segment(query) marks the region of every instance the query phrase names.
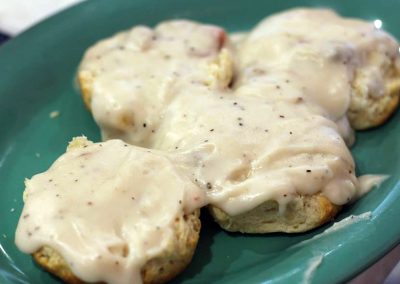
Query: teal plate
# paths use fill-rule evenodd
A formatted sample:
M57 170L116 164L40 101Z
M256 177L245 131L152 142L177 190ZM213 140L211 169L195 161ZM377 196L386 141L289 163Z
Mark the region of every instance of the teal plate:
M83 134L96 141L100 139L98 130L90 115L85 109L74 81L75 72L84 51L96 41L137 24L153 25L166 19L177 18L188 18L220 25L231 31L248 30L266 15L295 6L332 7L343 15L358 17L368 20L382 19L383 27L400 39L399 18L400 2L395 0L377 1L264 1L172 0L168 1L144 0L96 0L83 3L49 19L0 47L0 183L0 283L58 283L58 281L35 265L30 257L19 252L14 244L14 233L22 207L23 179L46 169L64 150L71 137ZM380 258L400 241L400 112L396 113L384 126L357 134L357 143L353 150L358 168L358 174L371 173L387 174L391 177L379 187L353 205L341 212L337 220L371 211L373 218L348 225L335 232L312 239L333 224L328 224L314 231L302 234L275 234L256 236L226 233L218 228L204 211L201 238L194 258L188 269L173 283L298 283L304 280L312 258L323 254L322 262L310 277L311 283L335 283L348 280ZM51 120L49 113L56 110L61 114Z

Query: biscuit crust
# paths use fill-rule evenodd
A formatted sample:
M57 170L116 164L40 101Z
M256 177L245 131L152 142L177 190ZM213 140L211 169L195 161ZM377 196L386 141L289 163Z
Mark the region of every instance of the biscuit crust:
M219 225L224 229L231 232L254 233L267 233L278 232L295 233L304 232L319 226L327 222L331 221L341 208L341 207L332 203L325 197L321 195L316 195L312 196L299 196L289 203L283 213L279 212L279 204L275 201L268 201L245 213L235 216L230 216L225 212L219 208L214 206L209 206L209 211Z
M144 284L149 284L164 283L170 280L183 271L190 262L197 246L201 224L199 218L200 210L196 210L195 212L176 219L174 224L175 238L173 242L169 245L168 249L158 256L148 261L141 270L142 279ZM85 282L74 275L65 259L55 250L47 246L43 246L39 250L32 254L35 261L43 268L67 283L72 284L84 284Z

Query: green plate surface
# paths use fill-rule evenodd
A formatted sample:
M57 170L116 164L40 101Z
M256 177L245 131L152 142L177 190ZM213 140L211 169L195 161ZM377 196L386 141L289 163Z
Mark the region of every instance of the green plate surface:
M30 257L19 252L14 244L14 233L23 204L22 197L24 178L45 170L64 150L71 137L83 134L96 141L100 139L98 130L90 115L85 109L74 81L75 71L84 51L96 41L137 24L153 25L166 19L177 18L188 18L221 25L230 31L249 29L266 15L294 6L332 7L343 15L359 17L367 20L382 19L383 27L400 39L399 1L392 0L380 1L267 1L263 0L253 1L182 0L160 1L151 0L122 1L93 0L79 5L45 21L0 47L0 260L0 283L58 283L57 279L44 272L34 264ZM203 214L203 228L197 252L190 266L174 283L295 283L303 281L311 259L316 255L324 255L323 260L311 278L311 283L335 283L347 280L369 266L400 241L400 112L396 113L383 127L357 134L357 143L353 150L358 168L358 174L371 173L389 174L390 178L380 187L340 213L338 220L350 215L372 211L373 219L352 224L337 231L299 245L300 241L308 240L324 231L330 224L308 233L291 235L283 234L273 234L261 236L248 236L223 232L212 222L207 214ZM49 118L49 113L56 110L61 114L53 119Z

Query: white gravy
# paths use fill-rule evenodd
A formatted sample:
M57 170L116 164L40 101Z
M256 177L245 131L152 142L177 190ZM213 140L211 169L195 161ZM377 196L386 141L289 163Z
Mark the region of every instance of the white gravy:
M367 191L378 177L357 179L353 159L346 145L351 145L355 138L346 116L353 87L360 85L372 89L377 96L384 92L383 76L374 64L388 61L397 54L398 44L384 32L363 21L342 18L330 11L297 9L269 17L248 34L238 35L232 45L221 28L184 21L172 21L160 24L153 30L146 27L136 27L97 44L88 51L80 68L81 73L95 77L92 90L91 110L105 140L117 138L138 146L156 149L151 151L112 140L101 144L90 144L87 148L67 151L46 173L35 176L26 183L27 199L17 231L16 242L21 250L31 253L46 243L57 250L70 262L74 274L87 281L107 281L113 283L139 282L140 266L165 247L171 235L170 222L185 209L189 211L207 204L213 204L231 215L241 214L269 200L277 200L281 210L298 195L323 194L334 204L342 205L354 200ZM129 246L129 255L124 257L107 249L122 245ZM379 57L369 58L369 50L381 50ZM43 203L49 208L43 212Z
M74 274L88 282L127 283L141 283L141 267L149 260L164 251L176 241L173 224L176 218L182 218L184 213L189 213L205 204L205 194L174 166L173 162L160 153L126 144L120 140L110 140L106 142L93 144L82 137L74 141L83 147L72 147L53 164L47 172L37 175L26 181L25 204L16 233L16 244L24 252L33 253L44 245L48 245L60 253L65 258Z

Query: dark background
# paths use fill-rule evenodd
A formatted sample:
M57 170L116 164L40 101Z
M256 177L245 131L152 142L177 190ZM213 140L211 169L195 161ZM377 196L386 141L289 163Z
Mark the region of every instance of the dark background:
M6 35L2 33L0 33L0 45L6 41L9 37Z

